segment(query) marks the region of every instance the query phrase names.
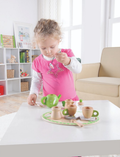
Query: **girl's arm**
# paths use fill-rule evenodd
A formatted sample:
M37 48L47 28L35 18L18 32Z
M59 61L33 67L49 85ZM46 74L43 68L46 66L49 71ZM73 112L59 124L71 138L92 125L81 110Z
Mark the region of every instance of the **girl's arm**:
M70 64L65 66L65 67L74 73L80 73L82 69L82 64L75 58L77 57L69 57L71 60Z
M41 73L36 72L34 69L32 72L32 79L30 91L30 94L36 94L38 97L38 94L41 88L42 82L42 78Z

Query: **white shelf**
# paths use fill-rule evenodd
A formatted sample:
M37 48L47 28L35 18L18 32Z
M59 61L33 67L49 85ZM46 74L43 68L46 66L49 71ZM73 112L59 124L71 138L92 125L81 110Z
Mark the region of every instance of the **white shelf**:
M4 48L6 49L10 49L13 50L11 49L16 50L14 49L18 50L18 48Z
M32 64L32 55L40 55L40 50L38 49L27 49L21 48L23 49L15 48L0 48L0 85L3 85L4 87L4 95L1 95L0 97L8 95L11 95L19 93L29 92L31 84L32 76L32 68L31 70ZM29 63L20 63L20 51L23 50L29 50ZM21 82L28 82L29 84L29 86L28 91L21 92ZM7 78L7 69L14 69L14 78ZM25 77L20 77L20 69L23 69L25 73L26 70L29 75L30 76ZM9 63L9 58L10 60L12 54L13 55L16 57L16 63Z
M19 77L17 78L7 78L7 80L15 80L19 79Z
M5 79L2 80L1 78L0 81L5 81Z
M6 65L4 64L0 64L1 65Z
M33 50L39 50L39 48L37 49L30 49Z
M22 64L28 64L26 65L31 64L33 63L30 62L28 63L19 63Z
M29 48L19 48L19 50L26 50L27 49L28 50L32 50Z
M20 79L23 79L32 78L32 76L29 76L25 77L20 77Z
M6 63L6 65L16 64L15 65L20 64L18 63Z

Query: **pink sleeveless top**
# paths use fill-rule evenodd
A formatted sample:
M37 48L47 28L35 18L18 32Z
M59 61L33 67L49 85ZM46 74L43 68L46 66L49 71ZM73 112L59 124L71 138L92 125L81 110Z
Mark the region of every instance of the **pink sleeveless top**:
M60 94L62 95L60 99L60 101L63 101L67 99L71 99L75 101L78 101L79 99L76 93L74 86L73 74L72 73L70 70L63 66L63 64L59 62L55 59L51 61L48 61L43 58L42 54L33 60L32 69L39 73L41 73L43 81L43 92L44 96L47 96L49 94L54 94L58 96ZM74 55L71 49L61 49L61 53L63 52L67 54L69 58L70 57L73 57Z

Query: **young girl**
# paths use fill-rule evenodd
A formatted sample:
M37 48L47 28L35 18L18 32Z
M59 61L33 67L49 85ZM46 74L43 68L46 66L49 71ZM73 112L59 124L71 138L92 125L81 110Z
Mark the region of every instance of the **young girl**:
M28 104L33 105L35 105L37 97L41 87L41 86L43 82L43 95L46 96L49 94L54 94L58 96L60 94L62 95L59 101L63 101L67 99L71 99L75 101L78 101L79 99L76 93L74 86L73 74L71 73L80 73L82 68L81 64L75 57L71 49L59 49L59 44L61 40L61 36L62 36L60 28L57 22L53 20L47 19L41 19L37 24L34 30L34 33L35 39L39 48L41 52L41 55L34 59L32 66L33 72L30 94L28 98Z

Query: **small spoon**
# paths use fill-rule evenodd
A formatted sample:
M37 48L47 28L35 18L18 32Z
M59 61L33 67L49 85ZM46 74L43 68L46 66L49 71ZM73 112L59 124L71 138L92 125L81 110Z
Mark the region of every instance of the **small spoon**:
M72 119L71 118L71 122L76 124L80 127L81 127L85 126L81 123L79 122L76 121L78 120Z
M36 106L44 108L45 106L44 104L44 106L40 104L35 103Z

